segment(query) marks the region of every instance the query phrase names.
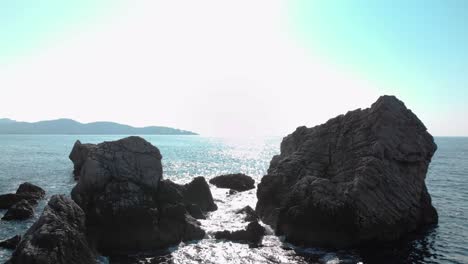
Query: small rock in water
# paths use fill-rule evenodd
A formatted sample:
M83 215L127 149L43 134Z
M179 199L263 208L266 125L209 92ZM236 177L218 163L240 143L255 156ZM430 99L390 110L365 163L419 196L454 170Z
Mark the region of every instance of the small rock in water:
M18 187L16 193L12 193L0 195L0 209L8 209L14 205L22 200L26 200L32 205L36 205L40 199L44 198L46 192L41 188L37 186L27 182L25 182Z
M9 208L5 214L2 218L2 220L22 220L30 218L34 215L34 210L31 204L26 200L21 200Z
M12 238L1 241L0 242L0 247L8 249L10 249L14 250L17 246L21 240L21 236L19 235L17 235L13 237Z
M209 182L219 188L227 188L240 192L252 189L256 188L255 187L255 182L251 177L244 174L239 173L237 174L230 174L217 176L211 179L210 180Z
M246 215L244 219L247 223L248 222L258 221L259 218L254 209L253 209L249 206L247 206L243 208L236 211L237 214L244 214Z
M35 185L28 182L25 182L19 186L16 192L16 194L21 194L36 198L37 199L41 199L45 197L45 190L44 190L40 187Z
M246 242L255 244L259 244L265 234L265 228L258 223L258 221L257 221L248 224L245 230L230 231L219 231L214 234L216 239L224 239L233 241Z
M213 211L217 210L217 207L213 200L213 198L209 186L204 177L195 177L191 182L183 186L183 195L185 203L190 203L198 205L203 212Z

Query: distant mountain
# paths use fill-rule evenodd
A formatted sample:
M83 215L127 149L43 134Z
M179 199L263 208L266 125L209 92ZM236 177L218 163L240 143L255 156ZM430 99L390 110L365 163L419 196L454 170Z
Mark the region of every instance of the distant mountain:
M168 127L154 126L143 127L139 128L112 122L103 122L81 123L71 119L61 119L46 121L35 122L31 123L27 122L18 122L14 120L4 118L0 120L0 134L92 134L107 135L111 134L134 135L198 135L193 132Z

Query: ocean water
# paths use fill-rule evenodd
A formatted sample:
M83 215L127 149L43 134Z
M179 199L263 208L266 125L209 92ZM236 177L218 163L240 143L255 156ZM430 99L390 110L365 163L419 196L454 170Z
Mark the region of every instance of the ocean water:
M267 227L268 235L264 237L263 247L249 249L248 245L216 240L212 236L213 232L226 229L233 230L243 228L247 225L234 211L247 205L254 207L256 202L255 190L229 195L225 189L212 188L212 192L219 209L211 213L206 220L201 220L203 228L207 231L207 237L200 241L176 246L164 252L156 252L151 255L137 256L117 261L124 263L336 263L468 263L468 138L435 138L439 148L431 164L426 182L434 204L439 213L439 225L406 241L396 244L364 249L337 250L317 248L299 248L283 242ZM253 176L258 183L267 170L271 157L279 152L280 138L254 138L234 139L212 138L197 136L143 136L160 149L163 156L164 177L180 183L188 182L195 176L204 176L209 179L214 176L227 173L241 172ZM115 140L124 136L58 135L0 135L0 193L14 192L20 183L28 181L43 187L47 192L47 198L54 194L69 194L74 184L72 173L72 164L67 157L75 141L79 138L82 142L95 143L110 140ZM17 234L23 234L27 229L39 216L46 201L42 201L36 209L35 218L27 221L0 221L0 240L5 239ZM0 264L9 258L11 251L0 248ZM0 210L0 217L4 214L5 210Z

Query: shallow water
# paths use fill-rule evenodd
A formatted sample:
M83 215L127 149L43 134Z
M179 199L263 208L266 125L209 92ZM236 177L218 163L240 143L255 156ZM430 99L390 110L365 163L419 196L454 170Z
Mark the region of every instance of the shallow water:
M468 263L468 138L435 138L439 148L431 164L427 180L427 184L435 206L439 213L439 225L424 235L396 245L382 246L378 248L338 251L315 248L298 248L283 242L270 231L263 241L263 247L249 249L248 245L215 240L212 236L213 232L226 229L234 230L245 227L246 223L234 211L247 205L255 206L256 201L255 190L229 195L225 189L211 188L219 209L211 213L206 220L201 220L203 227L207 232L207 237L203 240L180 245L167 252L159 252L146 256L139 256L119 262L127 263L282 263ZM187 182L195 176L203 176L207 178L226 173L242 172L252 176L258 182L267 169L272 156L278 153L281 138L265 138L233 139L211 138L196 136L143 136L160 149L163 156L164 177L182 183ZM28 181L43 187L47 192L47 198L54 194L63 193L68 194L75 183L72 179L72 162L67 158L75 140L79 138L82 142L97 143L106 140L115 140L123 136L15 135L0 135L0 193L14 192L20 183ZM0 222L0 240L24 233L40 214L46 201L42 201L36 211L35 219L25 221ZM0 248L0 262L6 261L12 252Z

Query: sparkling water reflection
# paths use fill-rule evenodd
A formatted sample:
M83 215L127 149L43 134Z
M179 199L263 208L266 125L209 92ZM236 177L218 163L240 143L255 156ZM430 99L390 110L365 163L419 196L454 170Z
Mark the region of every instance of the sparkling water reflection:
M263 241L263 247L251 248L247 245L217 240L212 236L215 231L227 229L232 230L243 228L247 225L235 211L247 205L254 207L256 202L255 190L229 195L227 190L211 187L219 209L211 213L207 219L201 221L207 235L204 240L179 245L167 251L152 253L148 255L113 260L113 263L336 263L468 263L468 216L468 138L437 138L438 150L431 164L427 180L428 187L440 217L439 226L423 235L414 237L408 241L386 246L351 250L335 250L315 248L299 248L283 242L270 231ZM204 176L210 178L219 174L241 172L253 176L258 183L266 171L272 156L278 152L281 138L255 138L229 139L194 136L143 136L159 148L163 155L164 177L184 184L195 176ZM72 164L67 158L75 140L94 143L120 138L124 136L94 136L0 135L0 193L13 192L21 182L28 181L39 185L47 190L47 197L60 193L69 193L74 184L72 177ZM36 211L35 219L25 221L0 222L0 240L23 232L37 219L46 201L42 201ZM7 260L12 251L0 249L0 263Z

